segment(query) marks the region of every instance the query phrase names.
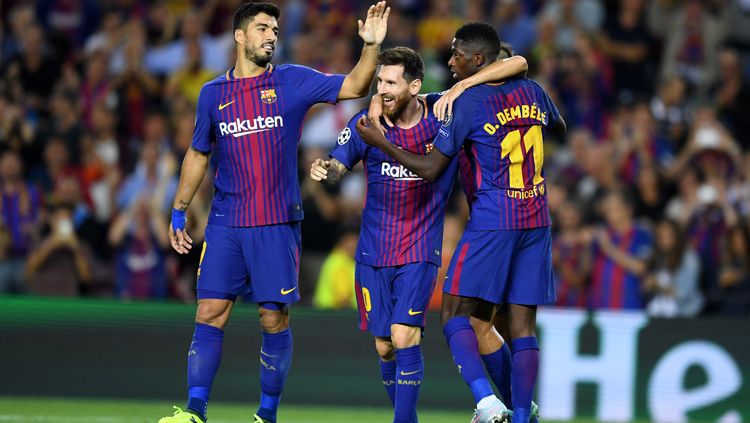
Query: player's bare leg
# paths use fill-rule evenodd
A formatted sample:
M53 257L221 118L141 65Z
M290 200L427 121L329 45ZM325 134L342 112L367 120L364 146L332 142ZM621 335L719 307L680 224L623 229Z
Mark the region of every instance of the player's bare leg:
M391 327L391 338L396 360L395 378L396 382L395 388L394 423L418 423L416 408L424 372L424 364L420 344L422 336L422 327L394 324Z
M513 415L511 420L515 423L521 422L525 423L529 421L531 417L532 399L534 387L537 376L539 364L539 349L536 337L536 316L537 306L511 304L509 308L510 312L509 326L513 349L512 369Z
M460 374L471 390L477 405L477 409L471 423L486 423L500 421L503 417L507 407L495 396L489 380L485 374L476 333L473 328L470 319L478 304L478 300L474 298L455 296L444 292L442 298L441 317L444 327L444 334L451 350L455 362L459 369ZM491 326L488 319L486 326Z
M278 406L291 363L292 353L292 336L289 326L289 304L268 302L259 304L259 314L263 340L260 352L260 379L261 391L260 406L254 417L254 422L261 423L275 423Z

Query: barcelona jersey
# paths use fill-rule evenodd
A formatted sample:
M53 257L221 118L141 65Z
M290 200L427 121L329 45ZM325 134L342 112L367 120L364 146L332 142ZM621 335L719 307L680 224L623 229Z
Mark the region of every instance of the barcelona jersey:
M550 222L543 166L544 156L543 131L560 118L559 112L549 97L536 82L526 79L514 79L499 85L486 84L468 89L454 104L454 117L443 123L434 142L434 147L449 157L457 156L463 149L462 182L470 198L471 212L467 230L504 230L527 229L549 226Z
M431 182L421 178L378 149L367 145L356 132L356 124L360 117L367 114L366 109L352 118L339 136L337 144L330 155L350 169L360 161L364 163L367 189L359 242L356 255L357 262L376 267L397 266L409 263L428 262L440 265L441 261L442 235L445 207L456 171L456 160L452 160L450 165L437 181ZM441 125L432 113L432 105L440 96L431 93L424 99L419 99L423 109L423 117L415 127L407 129L392 127L385 133L388 141L409 152L425 155L432 150L432 141Z
M297 167L297 151L303 119L311 106L321 102L335 103L345 76L324 74L309 68L297 65L272 65L261 75L250 78L234 78L234 69L202 86L198 102L192 148L198 151L211 154L215 172L214 184L215 192L208 223L222 226L251 227L277 224L302 220L303 214Z

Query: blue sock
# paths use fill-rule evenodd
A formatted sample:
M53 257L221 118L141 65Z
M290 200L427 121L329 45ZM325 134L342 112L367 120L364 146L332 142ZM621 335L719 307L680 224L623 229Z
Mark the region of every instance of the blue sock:
M384 386L391 402L392 406L395 407L396 389L395 381L396 371L397 363L396 365L396 360L386 361L379 359L381 373L383 386Z
M275 334L262 332L263 339L260 358L260 379L261 391L260 406L256 414L262 418L274 422L276 421L276 415L281 394L283 390L291 362L292 354L292 336L290 328Z
M220 364L224 331L213 326L196 322L193 338L188 355L188 403L186 408L197 414L205 421L207 412L207 405L213 381Z
M506 341L501 348L493 353L482 356L486 369L499 392L506 407L512 410L511 389L511 374L512 368L511 353Z
M539 364L539 348L536 336L530 336L516 339L512 341L512 393L513 397L512 402L514 406L513 411L512 422L516 423L519 422L528 423L530 416L530 410L534 387L537 376Z
M396 349L396 364L397 362L396 375L397 381L395 393L395 400L394 423L411 423L416 422L416 408L422 381L424 374L424 363L420 345L415 345L410 347L400 349Z
M443 331L452 353L454 361L458 368L461 375L471 390L476 403L485 397L494 395L489 381L485 374L475 332L471 326L468 317L461 316L450 319L445 325Z

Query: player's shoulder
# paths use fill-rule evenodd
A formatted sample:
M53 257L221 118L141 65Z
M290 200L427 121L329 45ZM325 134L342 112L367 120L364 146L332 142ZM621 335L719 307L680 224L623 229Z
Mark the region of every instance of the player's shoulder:
M322 74L322 72L310 67L302 65L296 64L288 64L282 64L274 65L273 72L279 75L300 75L314 73Z
M201 92L213 91L223 84L227 83L231 81L230 74L231 70L229 70L224 73L217 76L213 79L208 81L201 86Z

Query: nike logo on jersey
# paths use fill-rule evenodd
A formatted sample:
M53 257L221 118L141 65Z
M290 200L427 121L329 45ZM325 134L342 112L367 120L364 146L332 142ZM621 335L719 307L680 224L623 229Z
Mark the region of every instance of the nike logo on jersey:
M234 100L228 103L222 104L219 105L218 110L220 111L232 104L237 100Z
M411 308L408 310L408 314L411 316L413 316L418 315L423 313L423 311L413 311Z
M418 370L410 372L406 372L402 370L400 373L401 376L407 376L415 374L419 372L421 370Z
M287 295L292 292L297 288L295 287L288 290L286 290L282 288L280 292L281 292L282 295Z

